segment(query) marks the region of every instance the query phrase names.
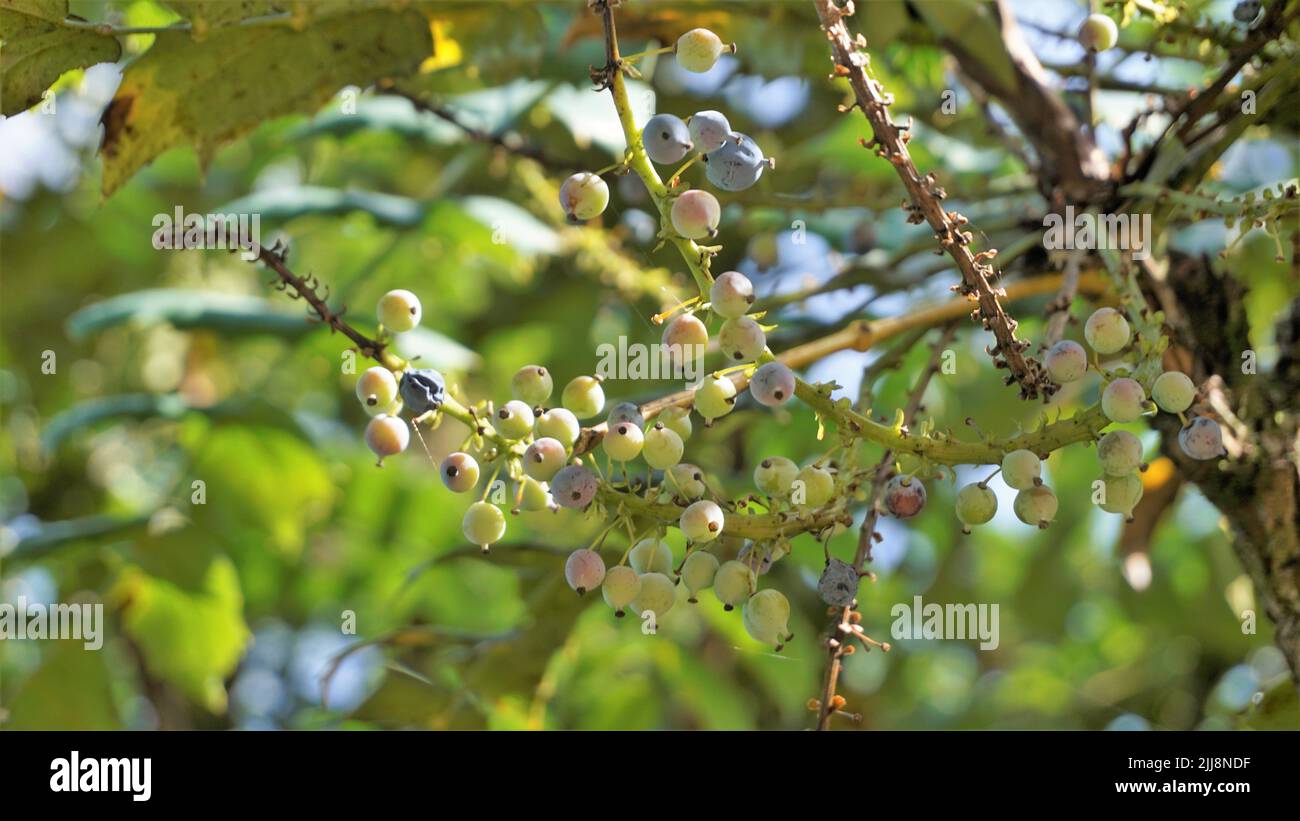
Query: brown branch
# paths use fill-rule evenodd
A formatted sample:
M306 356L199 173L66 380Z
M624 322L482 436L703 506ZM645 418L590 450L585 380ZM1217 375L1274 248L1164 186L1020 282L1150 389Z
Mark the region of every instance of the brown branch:
M842 18L852 11L851 2L842 10L829 0L815 0L823 28L831 45L836 77L848 78L857 105L872 126L873 140L863 143L893 165L909 194L911 202L905 206L912 223L928 222L940 245L956 262L964 283L955 288L978 304L974 314L995 337L998 343L989 351L996 365L1011 370L1006 384L1019 383L1022 398L1050 397L1057 389L1038 362L1026 353L1030 343L1015 338L1016 323L1003 309L997 298L1005 292L989 284L999 274L986 261L997 252L987 251L977 256L967 247L973 236L962 228L967 220L959 214L945 210L940 203L947 193L937 184L933 174L921 176L907 151L908 131L894 124L887 110L893 97L885 93L880 83L867 75L869 59L863 38L852 38Z

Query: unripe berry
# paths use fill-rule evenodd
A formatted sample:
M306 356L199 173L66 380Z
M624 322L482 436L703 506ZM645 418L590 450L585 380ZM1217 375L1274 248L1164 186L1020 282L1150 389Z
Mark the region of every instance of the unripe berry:
M752 138L737 132L718 149L705 156L706 168L706 176L713 185L722 190L730 192L736 192L748 189L756 183L765 169L775 166L771 158L764 158L761 150Z
M1106 476L1120 476L1129 475L1137 471L1142 463L1143 449L1140 439L1129 431L1117 430L1106 433L1097 443L1097 458Z
M767 270L776 266L779 262L779 243L775 234L769 233L761 233L752 237L747 247L747 254L755 263L760 270Z
M701 543L712 541L722 533L725 525L725 519L722 509L715 503L708 500L701 500L693 503L684 510L679 520L679 528L689 541Z
M738 272L730 271L722 274L715 279L710 292L710 302L713 312L726 319L734 319L745 315L751 308L755 299L753 286L749 278Z
M611 428L621 422L629 422L639 428L645 429L645 420L638 405L632 402L622 401L615 404L611 409L607 417L607 428Z
M585 419L597 416L603 409L605 402L605 397L600 381L590 376L579 376L570 381L565 387L562 393L562 404L568 409L579 419Z
M657 423L646 432L643 453L646 463L653 469L665 470L679 463L684 451L684 444L679 436L672 430L661 423Z
M402 418L380 414L371 419L365 430L365 440L368 447L377 457L377 465L382 465L384 458L404 451L409 444L410 432L406 422Z
M717 150L731 137L732 133L728 120L722 113L712 110L706 110L697 112L688 118L687 123L691 139L698 150L705 153Z
M1014 512L1022 522L1044 528L1054 519L1058 506L1058 501L1053 491L1045 485L1039 485L1020 490L1015 499L1013 506Z
M1160 374L1152 386L1152 398L1161 409L1169 413L1181 413L1190 407L1196 396L1196 388L1192 381L1186 374L1176 371L1171 371Z
M716 235L721 213L720 204L712 194L698 189L692 189L684 192L674 199L670 212L670 217L674 230L683 237L696 240Z
M712 420L726 415L734 409L734 401L736 394L735 384L728 376L723 375L706 379L702 385L696 389L694 396L695 409L707 420Z
M718 559L706 551L698 550L693 552L688 556L683 564L681 574L681 580L688 592L688 601L692 603L698 602L697 593L701 590L706 589L712 585L719 566Z
M782 499L789 497L792 485L799 474L799 468L792 460L781 456L773 456L763 459L755 469L753 476L755 484L761 492L769 496Z
M1102 409L1107 418L1114 422L1121 423L1131 422L1140 417L1145 409L1146 397L1141 384L1130 378L1122 377L1113 380L1108 384L1102 394Z
M553 391L553 380L547 369L536 365L528 365L518 370L513 376L511 382L512 397L534 407L542 405L550 398Z
M1044 359L1044 363L1049 375L1053 381L1062 384L1075 381L1083 377L1087 370L1087 357L1086 352L1082 346L1071 340L1060 340L1051 347Z
M422 308L419 300L411 291L398 289L387 292L380 298L377 308L378 321L388 330L397 333L409 331L419 324L422 314Z
M616 425L608 430L602 441L602 446L605 452L614 462L627 462L633 460L641 453L644 443L644 436L640 428L627 421Z
M615 610L615 615L621 618L624 614L624 609L634 601L640 591L641 583L640 577L632 568L622 565L618 565L608 570L601 588L603 597L606 603Z
M745 603L742 613L742 620L746 630L754 639L774 646L777 652L781 650L789 634L788 625L790 606L785 596L777 590L768 588L757 592Z
M495 505L482 501L473 503L467 510L462 523L463 533L466 539L486 552L490 545L500 540L504 535L506 528L505 516Z
M570 554L565 563L565 577L569 586L581 595L600 586L606 575L605 565L599 554L589 549L579 549Z
M1041 463L1037 455L1026 449L1018 449L1004 455L1001 465L1001 473L1006 484L1013 489L1022 490L1041 484Z
M861 577L852 565L839 559L831 558L818 581L818 592L824 602L835 607L849 607L856 598Z
M1085 323L1084 332L1086 341L1098 354L1107 355L1116 353L1126 347L1130 339L1130 330L1128 322L1120 311L1113 308L1103 307L1094 312Z
M523 487L523 492L521 496L520 509L527 511L537 511L555 508L555 503L545 484L531 477L525 476L522 481Z
M955 502L955 511L958 518L963 524L963 532L970 533L970 525L981 525L990 521L996 513L998 505L996 494L989 488L977 482L966 485L958 492Z
M581 426L576 416L569 410L565 408L552 408L537 416L534 426L534 433L538 438L547 437L552 438L560 442L565 448L572 448L581 434Z
M883 494L885 504L890 513L900 519L910 518L918 514L924 507L927 497L925 488L921 480L905 475L896 475L887 482Z
M664 424L666 428L678 434L684 444L689 439L693 431L693 426L690 419L690 409L678 406L673 406L660 411L655 420Z
M593 473L586 467L579 465L569 465L557 472L550 483L552 495L557 504L567 508L576 509L585 508L595 496L598 489L598 481Z
M686 32L678 38L675 49L677 63L682 68L693 73L703 73L708 71L714 66L726 47L716 33L704 28L697 28Z
M834 477L830 472L822 468L814 466L806 466L797 474L796 482L802 482L803 496L802 505L815 508L824 506L834 496ZM796 503L800 503L797 498L798 494L794 491L793 496Z
M520 400L510 400L497 409L493 422L495 428L504 438L514 440L521 439L528 435L534 426L535 418L531 407Z
M600 215L607 207L609 200L609 190L607 184L598 175L588 172L580 172L572 175L562 184L559 194L560 203L564 212L569 219L575 221L586 221Z
M657 623L673 606L676 599L676 588L668 576L661 573L653 572L640 575L640 590L631 604L631 609L640 617L647 611L653 612Z
M743 316L738 318L725 320L719 332L719 346L725 357L734 361L754 361L763 354L766 346L766 336L762 328L755 320Z
M368 413L373 416L388 411L396 400L398 392L398 385L393 373L386 368L375 366L364 371L356 384L356 395Z
M662 343L668 351L670 361L676 368L703 358L709 337L707 328L701 320L692 314L680 314L668 322L664 329L661 339Z
M1223 445L1221 429L1217 422L1207 417L1194 417L1189 424L1180 431L1178 439L1180 447L1191 459L1206 460L1214 459L1227 454Z
M673 114L661 113L650 118L642 129L642 143L649 158L654 162L660 164L671 164L680 162L693 147L689 131L685 123Z
M1085 49L1095 52L1108 50L1116 45L1118 38L1118 29L1116 24L1109 16L1102 14L1091 14L1084 22L1078 35L1080 43Z
M688 463L680 463L668 469L669 486L673 487L684 499L691 501L701 498L707 491L702 472L699 467Z
M480 474L480 469L478 463L471 455L461 452L456 452L447 456L440 465L440 475L445 486L454 493L462 493L471 489L477 484Z
M756 587L756 577L752 569L740 561L732 560L722 564L715 575L713 583L714 593L724 605L724 609L729 611L742 604L751 596Z
M771 407L783 406L793 397L796 386L795 374L785 365L776 361L766 363L758 368L751 379L749 387L751 393L759 403Z
M1120 476L1109 476L1103 477L1104 485L1104 500L1099 506L1106 512L1122 514L1131 519L1133 510L1140 500L1143 494L1143 484L1140 478L1135 474Z
M673 560L671 550L667 543L659 539L653 538L639 540L631 549L628 554L628 561L633 570L639 574L654 572L668 574L672 572Z
M525 474L538 481L551 481L557 472L564 467L566 460L566 449L562 443L552 437L543 437L535 440L526 450L522 459L522 466Z

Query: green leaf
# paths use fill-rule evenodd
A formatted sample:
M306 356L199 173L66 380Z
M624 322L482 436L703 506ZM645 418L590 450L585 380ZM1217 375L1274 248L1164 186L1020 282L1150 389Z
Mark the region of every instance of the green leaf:
M164 0L165 4L173 9L182 17L190 22L194 39L203 40L209 31L238 23L245 19L266 16L287 10L291 4L287 1L281 3L274 0Z
M26 681L8 708L9 716L4 726L5 730L115 730L123 728L111 691L111 683L104 650L87 650L82 641L60 640L41 643L46 652L43 663Z
M303 334L313 328L301 313L278 310L267 299L208 291L180 289L149 289L125 294L95 303L77 311L68 318L66 328L72 339L80 340L109 328L124 324L144 327L164 323L183 329L198 328L246 333L266 333L291 337Z
M493 242L506 243L520 252L552 255L559 252L561 243L558 233L527 211L513 203L499 198L482 196L470 196L461 200L465 211L493 230Z
M313 186L299 186L261 191L228 203L219 209L218 213L258 214L265 220L286 221L302 215L341 215L356 211L368 213L381 224L402 227L414 227L420 223L425 213L425 205L410 198L375 192L335 189Z
M234 565L225 557L214 558L205 570L201 586L197 591L185 590L135 567L124 569L113 591L123 603L123 627L138 644L150 672L170 682L189 697L215 713L224 712L227 700L224 681L235 669L250 636L242 614L243 599Z
M67 15L67 0L0 0L0 41L5 42L0 52L0 113L7 116L26 110L40 100L42 94L65 72L99 63L117 61L122 51L116 38L91 31L68 28L62 24Z
M264 26L220 29L198 44L183 33L161 33L147 53L128 67L117 93L104 115L105 130L101 150L104 161L103 192L109 196L145 165L170 148L193 143L205 167L218 146L245 133L263 121L291 112L315 110L346 84L365 85L385 77L404 75L416 69L432 48L427 18L415 11L397 12L377 10L326 17L301 32L276 26Z
M913 0L913 5L939 36L960 45L963 50L985 64L989 71L996 75L1005 88L1016 88L1016 73L1002 40L1000 26L992 14L990 5L982 0Z

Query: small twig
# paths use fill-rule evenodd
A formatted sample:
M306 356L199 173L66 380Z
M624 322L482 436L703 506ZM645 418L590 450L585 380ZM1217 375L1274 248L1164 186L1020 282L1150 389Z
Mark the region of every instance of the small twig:
M1048 318L1041 345L1044 351L1061 339L1070 317L1070 309L1078 289L1080 264L1083 256L1083 251L1075 250L1070 252L1065 264L1062 285L1056 296L1046 307L1045 312Z
M464 121L458 113L449 107L428 102L411 93L395 87L385 89L385 93L405 99L413 105L417 110L431 114L459 129L471 140L493 146L512 154L533 160L552 170L569 171L577 165L550 156L540 148L527 142L518 134L513 132L495 133L476 127Z

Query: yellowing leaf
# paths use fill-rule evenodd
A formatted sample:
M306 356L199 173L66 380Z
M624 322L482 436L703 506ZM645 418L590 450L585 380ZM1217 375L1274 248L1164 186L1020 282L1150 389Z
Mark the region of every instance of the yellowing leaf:
M105 132L101 150L104 160L103 193L108 196L145 165L170 148L194 143L204 166L220 144L240 136L263 121L289 113L315 110L346 84L365 85L386 77L402 76L414 71L431 50L430 32L424 17L413 10L401 13L379 10L326 17L300 31L274 26L220 28L198 44L183 32L160 34L151 50L127 68L120 88L104 115Z
M89 31L68 28L62 23L67 15L67 0L0 0L0 77L0 114L8 116L25 110L40 100L43 92L67 71L118 59L122 50L116 38Z

